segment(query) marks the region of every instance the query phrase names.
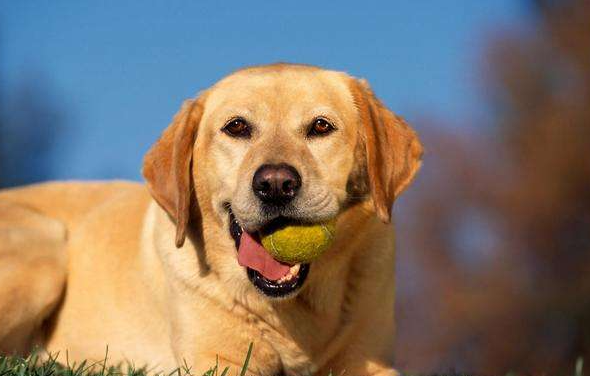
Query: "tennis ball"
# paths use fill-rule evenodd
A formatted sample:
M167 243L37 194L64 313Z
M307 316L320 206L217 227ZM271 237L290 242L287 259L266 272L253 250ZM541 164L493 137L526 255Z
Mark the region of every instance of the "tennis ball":
M323 252L327 250L334 240L336 221L335 219L330 221L318 224L305 224L285 226L270 233L261 235L261 242L265 249L276 259L283 262L291 264L303 263L308 262L320 256Z

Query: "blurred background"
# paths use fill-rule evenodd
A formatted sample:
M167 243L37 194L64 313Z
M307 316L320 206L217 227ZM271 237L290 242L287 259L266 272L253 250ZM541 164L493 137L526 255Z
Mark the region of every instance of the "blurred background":
M6 187L53 179L140 179L141 158L184 100L241 66L281 61L308 63L345 71L368 79L384 102L416 127L426 147L424 166L416 182L394 206L398 237L398 333L395 358L399 368L413 373L456 371L496 374L512 371L539 374L570 374L578 357L590 361L590 1L522 0L395 2L222 2L48 2L0 1L0 187Z

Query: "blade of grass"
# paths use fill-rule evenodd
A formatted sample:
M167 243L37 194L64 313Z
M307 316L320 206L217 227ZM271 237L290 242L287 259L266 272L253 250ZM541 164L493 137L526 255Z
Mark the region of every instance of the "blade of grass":
M247 371L248 366L250 361L251 356L253 347L253 343L251 342L249 346L247 354L245 360L244 364L240 373L240 376L245 376Z
M583 376L583 358L581 357L579 357L576 362L575 369L575 376Z

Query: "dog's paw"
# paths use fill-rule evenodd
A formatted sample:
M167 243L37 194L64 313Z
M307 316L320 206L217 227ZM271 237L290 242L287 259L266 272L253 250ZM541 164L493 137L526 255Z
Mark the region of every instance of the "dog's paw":
M391 369L385 369L383 370L378 371L375 373L373 373L369 376L401 376L401 375L397 370Z
M380 368L382 369L371 370L370 376L401 376L401 373L396 370L392 368Z

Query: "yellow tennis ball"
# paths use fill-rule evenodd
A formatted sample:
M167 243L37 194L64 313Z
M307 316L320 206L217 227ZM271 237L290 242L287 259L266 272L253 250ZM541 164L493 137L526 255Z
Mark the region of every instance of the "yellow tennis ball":
M291 264L303 263L308 262L318 257L327 250L334 240L336 220L332 220L327 222L318 224L306 224L286 226L278 229L268 234L261 234L261 240L262 244L267 251L276 259L283 262Z

